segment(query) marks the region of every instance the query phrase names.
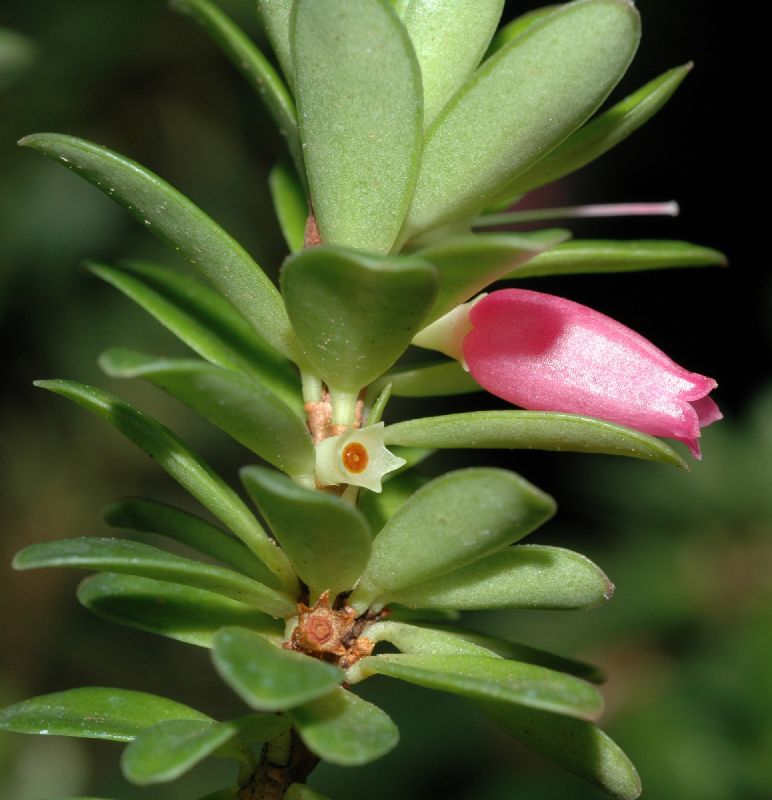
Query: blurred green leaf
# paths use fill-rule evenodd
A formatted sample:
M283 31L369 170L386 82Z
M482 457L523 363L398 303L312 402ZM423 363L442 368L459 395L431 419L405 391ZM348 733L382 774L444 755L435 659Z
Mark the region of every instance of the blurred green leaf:
M487 702L480 706L497 726L529 747L567 770L596 785L617 800L635 800L641 793L640 780L634 766L618 746L602 731L590 723L526 707Z
M180 274L168 268L142 261L131 261L112 266L91 262L86 265L90 271L116 288L139 305L198 354L215 365L241 372L259 380L278 395L289 405L302 413L302 401L297 370L264 341L224 298L208 286L187 275Z
M285 356L292 357L293 349L291 331L282 300L276 288L262 270L238 243L193 203L163 180L137 163L108 149L81 139L56 133L42 133L28 136L19 141L20 145L32 148L61 163L97 187L125 208L152 232L184 257L222 293L265 340Z
M284 628L283 623L248 605L209 591L179 584L130 575L101 573L82 580L77 595L80 603L98 616L115 623L168 637L185 643L211 648L214 636L219 629L226 626L239 626L251 629L279 643L283 638Z
M506 186L564 140L596 110L626 71L638 44L640 29L638 14L627 0L583 0L562 6L508 44L482 65L470 82L454 97L427 133L413 200L407 215L402 240L438 225L474 214L487 205Z
M372 385L374 391L378 391L386 383L392 384L392 395L402 397L425 397L448 396L484 391L458 361L447 361L405 365L397 366Z
M424 320L424 326L441 317L460 304L467 301L494 282L502 279L512 271L541 253L568 239L570 235L569 231L550 230L539 232L539 237L509 233L471 234L450 239L417 251L415 255L434 266L438 270L439 287L437 297L431 310Z
M504 193L511 197L519 196L540 186L559 179L587 165L623 141L656 114L667 102L693 67L690 63L666 72L624 99L596 118L590 121L507 186Z
M574 240L559 245L553 249L540 254L505 277L506 280L555 275L624 272L669 268L701 266L726 266L726 257L718 251L686 242L657 240L636 240L624 241L602 240Z
M478 0L474 4L463 0L411 0L404 13L403 21L412 42L421 70L424 104L424 127L428 127L440 111L472 74L484 55L498 24L504 4L503 0Z
M289 617L295 612L295 604L289 596L225 568L184 558L138 542L94 537L77 538L33 544L20 551L13 560L13 567L18 570L59 567L107 571L180 583L213 592L248 604L275 617Z
M299 577L310 589L312 601L327 589L333 600L340 592L352 588L367 564L371 551L371 532L365 517L355 508L334 495L302 487L275 471L255 466L242 469L241 476L243 483L290 560Z
M604 573L591 561L583 555L562 548L536 545L520 545L492 554L428 582L396 590L385 597L412 608L452 608L460 610L470 610L504 608L587 609L601 605L611 598L615 587Z
M287 558L272 542L238 495L175 435L167 428L110 393L71 381L35 381L36 386L55 392L77 403L108 422L147 453L173 478L197 499L215 516L228 526L266 565L281 581L283 586L293 593L297 587L296 579Z
M294 74L290 44L290 18L294 0L257 0L257 9L266 34L276 55L283 72L291 87L294 85Z
M4 28L0 28L0 91L4 90L21 78L37 58L37 51L31 40L14 31Z
M261 582L272 585L274 578L261 561L238 539L208 522L190 513L155 500L140 498L123 498L108 504L103 511L103 519L111 527L158 534L182 543L236 569Z
M514 473L496 469L472 468L445 474L418 490L395 514L374 540L372 557L350 600L351 605L362 610L377 598L396 596L401 589L425 582L456 569L509 545L525 536L552 516L555 510L554 500Z
M391 366L406 348L420 326L435 296L436 274L434 268L424 262L409 257L386 260L341 248L320 246L308 249L289 258L282 271L281 284L292 324L306 357L332 387L355 393Z
M494 699L503 703L520 705L586 719L594 719L601 713L603 706L602 696L594 686L574 677L531 664L509 661L500 658L475 655L447 655L399 654L366 657L361 663L363 673L376 673L406 681L427 688L445 691L475 699Z
M329 798L318 793L303 784L292 784L284 795L284 800L329 800Z
M420 70L408 35L387 0L324 0L296 0L290 25L298 115L310 192L320 234L324 242L385 254L392 248L409 204L419 164L422 126L422 95Z
M415 419L390 425L385 428L385 444L413 447L535 449L608 454L657 461L688 469L688 465L676 451L660 440L642 433L607 422L582 416L552 412L502 410L471 412Z
M110 688L84 687L46 695L19 702L0 711L0 729L20 733L105 739L126 742L133 740L143 729L164 721L177 720L211 721L210 717L173 700L141 692Z
M289 151L299 171L303 171L303 158L297 123L294 101L285 83L260 50L230 18L208 0L171 0L171 7L193 18L209 35L236 67L248 80L270 113L282 137L286 140Z
M215 637L212 656L215 667L222 678L250 707L260 711L281 711L292 708L330 693L345 679L345 673L335 666L313 658L305 654L284 649L273 644L255 632L243 628L229 627L220 630Z
M531 10L515 18L499 29L493 39L486 55L488 59L505 45L523 33L536 22L548 14L559 8L559 5L555 4Z
M287 712L305 744L311 751L322 759L338 766L360 766L380 758L394 748L399 740L398 728L387 714L376 706L343 689L337 689L332 693L314 701L292 709Z
M270 390L252 378L202 361L160 358L124 349L111 349L100 355L100 367L110 376L116 378L143 378L167 392L223 430L254 453L295 478L312 481L315 468L315 450L305 421Z
M286 731L290 725L289 721L275 715L249 715L230 722L213 723L179 720L160 723L141 732L122 754L121 765L125 777L134 784L145 785L172 781L184 774L210 755L233 758L254 767L254 756L240 741L246 740L256 743L264 742Z
M269 174L269 186L278 221L286 242L291 252L296 252L304 249L305 227L309 211L306 195L297 173L288 162L281 161L274 166Z

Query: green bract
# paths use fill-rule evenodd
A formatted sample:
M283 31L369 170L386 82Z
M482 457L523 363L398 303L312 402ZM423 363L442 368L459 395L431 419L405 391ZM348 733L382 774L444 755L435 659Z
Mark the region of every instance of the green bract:
M237 761L236 784L197 800L266 799L327 800L303 783L318 759L349 768L381 758L397 745L400 733L389 715L350 688L376 675L470 698L499 728L620 800L633 800L641 791L636 771L622 751L591 722L602 710L602 672L592 665L455 625L462 611L518 609L589 609L609 601L615 586L592 560L563 547L517 543L552 517L556 502L526 479L504 469L477 467L442 473L441 464L423 464L438 448L543 450L618 455L687 467L682 457L661 439L587 415L523 410L438 411L427 398L482 392L461 361L468 305L500 280L725 264L722 253L689 242L574 240L566 229L474 233L514 221L504 210L527 192L579 169L628 137L666 104L691 67L675 67L593 117L625 72L639 42L640 20L630 0L581 0L533 10L498 29L504 0L258 0L255 9L274 54L268 58L213 0L172 0L172 6L198 22L258 93L287 143L288 155L277 158L268 178L279 227L289 249L278 286L225 230L177 190L134 160L82 139L47 132L21 140L102 189L188 262L206 283L165 266L134 260L114 265L89 262L88 270L138 304L202 359L148 355L126 348L106 350L99 362L110 378L144 377L268 463L241 468L241 479L260 515L169 428L108 392L69 380L38 381L104 419L143 450L217 521L154 499L124 497L105 508L105 523L143 540L85 537L29 545L13 561L18 570L60 566L98 571L80 582L77 600L102 619L211 650L211 680L222 679L247 707L236 719L219 721L173 700L118 689L84 688L21 701L0 712L0 730L130 741L121 759L125 777L139 786L174 780L211 755ZM437 319L459 333L454 360L416 361L410 343L432 347ZM24 41L0 30L0 88L33 52ZM531 211L541 221L555 210Z

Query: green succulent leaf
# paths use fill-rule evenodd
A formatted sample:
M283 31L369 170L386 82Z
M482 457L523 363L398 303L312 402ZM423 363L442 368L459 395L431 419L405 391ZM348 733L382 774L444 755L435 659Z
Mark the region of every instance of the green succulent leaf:
M377 598L394 596L399 590L425 582L463 566L509 545L525 536L552 516L555 510L554 500L514 473L496 469L472 468L452 472L435 479L415 493L394 515L374 540L372 558L349 602L356 608L364 608Z
M329 695L290 710L287 713L305 744L311 751L322 759L338 766L360 766L371 762L383 756L395 747L399 740L399 729L383 710L348 691L339 688Z
M453 360L397 366L372 385L373 391L377 391L385 384L392 384L392 395L400 397L426 397L449 396L479 392L483 390L470 374L464 370L458 361Z
M313 600L327 589L332 599L343 591L352 588L366 566L370 556L372 535L366 519L357 509L336 496L300 486L275 471L255 466L242 469L241 476L243 483L290 560L298 575L309 588Z
M148 785L176 780L210 755L228 758L234 758L248 766L253 765L254 757L241 741L264 742L286 731L290 725L289 721L275 715L249 715L233 721L218 723L178 720L160 723L142 731L124 751L121 760L122 771L129 781L138 785Z
M289 163L282 161L275 165L269 174L269 186L277 218L286 242L291 252L299 251L304 247L305 227L309 212L306 194L297 172Z
M506 233L474 234L453 238L417 251L415 256L435 266L438 272L438 293L433 306L424 321L425 326L441 317L460 304L465 302L493 283L507 276L510 272L570 237L570 232L561 230L541 231L539 236Z
M284 795L284 800L330 800L330 799L309 788L309 787L303 784L292 784Z
M359 500L359 509L369 522L372 531L376 532L381 530L386 524L414 493L429 482L429 478L412 471L408 471L390 480L384 484L382 493L366 492Z
M223 628L215 637L212 656L215 667L222 678L250 707L260 711L284 711L328 694L344 681L345 673L336 666L310 657L302 653L287 650L277 646L253 631L236 627Z
M158 723L173 720L211 721L209 717L185 705L166 698L141 692L101 687L84 687L41 696L17 703L0 711L0 729L19 733L103 739L126 742L133 740L142 730Z
M101 573L87 578L79 584L77 596L80 603L99 617L121 625L168 637L175 640L211 649L214 636L220 628L227 626L241 626L255 631L277 643L283 640L284 624L251 606L212 592L180 584L123 574Z
M504 639L493 637L467 630L452 627L447 630L458 638L462 638L467 642L486 649L503 658L530 663L561 672L568 673L589 682L600 684L605 682L606 674L599 668L594 665L572 659L539 649Z
M170 430L157 421L137 410L116 396L96 388L70 381L35 381L36 386L49 390L68 398L105 420L152 457L171 476L252 549L288 590L293 594L297 587L296 579L287 558L272 542L238 495Z
M285 138L289 150L298 170L303 170L303 159L293 98L282 79L260 50L230 18L208 0L171 0L171 7L195 20L206 32L250 83L269 111L281 135Z
M486 57L490 57L511 41L522 34L535 23L558 8L560 6L556 4L534 9L517 17L499 29L493 39L487 52Z
M143 378L167 392L223 430L254 453L298 480L312 481L315 467L315 451L305 421L270 390L250 377L197 360L163 359L124 349L112 349L103 353L99 360L100 365L109 376L119 378Z
M312 203L323 242L386 254L393 246L409 204L419 164L422 126L422 97L420 68L406 31L387 0L324 0L295 0L291 25L291 39L299 123Z
M389 619L371 624L367 629L367 638L375 642L386 641L393 644L401 653L425 655L474 655L486 657L496 657L498 654L453 632L403 623ZM351 671L349 671L349 682L351 682Z
M641 26L635 7L626 0L577 0L551 12L488 59L428 129L414 194L401 237L403 241L420 232L472 215L489 204L502 190L576 130L598 108L625 72L637 47Z
M614 741L592 723L526 707L487 702L480 706L495 725L527 746L569 771L597 786L617 800L636 800L641 792L640 780L634 765Z
M503 0L478 0L474 4L463 0L410 0L403 17L403 21L412 42L421 70L424 104L424 127L428 126L447 103L473 73L486 51L500 19L504 4Z
M596 687L577 678L531 664L509 661L494 656L399 654L372 656L360 661L362 672L380 674L432 689L454 693L474 699L486 699L530 707L585 719L594 719L601 713L603 706L602 697Z
M587 417L554 412L520 411L503 410L470 412L411 420L387 426L385 430L385 444L414 447L534 449L608 454L657 461L688 469L688 465L677 452L660 440L642 433L611 423Z
M153 533L172 539L213 558L261 582L271 585L275 579L262 562L238 539L201 518L190 513L158 501L141 498L123 498L108 504L103 511L103 520L112 527L147 533Z
M254 377L266 385L292 407L302 413L302 402L297 370L262 339L222 296L205 284L165 267L141 261L131 261L112 266L91 262L86 265L91 272L112 285L140 306L203 358L216 365Z
M294 0L257 0L257 10L267 37L276 55L283 72L290 85L294 85L292 57L290 47L290 18Z
M290 596L228 569L181 557L142 543L126 540L92 537L77 538L33 544L20 551L13 560L13 567L18 570L58 567L107 571L180 583L220 594L250 605L275 617L290 617L295 611L295 604Z
M238 243L208 216L184 196L152 172L126 157L88 141L60 134L42 133L24 137L19 144L32 148L61 163L101 190L125 208L152 232L184 257L222 293L265 340L285 356L292 357L293 347L290 327L281 298L276 288L262 270Z
M572 609L594 608L608 601L613 594L614 586L605 574L591 561L583 555L562 548L537 545L520 545L490 555L428 582L396 590L385 598L413 608L451 608L462 610L498 609L507 608Z
M670 70L647 84L578 130L559 146L508 185L505 193L512 197L519 196L540 186L559 179L587 165L623 141L656 114L667 102L693 67L690 63Z
M292 324L307 360L331 386L356 393L391 366L406 348L421 324L434 299L436 288L436 273L434 268L422 261L409 257L386 260L337 247L323 246L308 249L289 258L282 271L281 284Z
M645 240L617 241L609 240L575 240L561 244L549 251L540 254L505 277L507 279L515 279L556 275L628 272L669 268L707 266L726 266L726 257L720 251L681 241Z

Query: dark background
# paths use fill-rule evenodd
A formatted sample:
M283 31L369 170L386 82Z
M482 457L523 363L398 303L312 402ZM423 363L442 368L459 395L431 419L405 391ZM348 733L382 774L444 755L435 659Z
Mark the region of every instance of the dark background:
M640 766L647 798L760 800L772 796L772 780L765 758L772 750L769 592L772 444L770 377L770 283L760 246L766 223L755 219L748 190L761 185L750 114L740 87L759 79L741 65L740 18L715 4L693 0L641 0L645 34L636 60L614 96L619 98L672 66L694 59L697 65L669 105L647 126L595 164L532 200L535 205L677 199L683 211L678 219L597 220L571 226L579 237L683 238L726 251L731 268L551 279L528 285L592 305L643 333L687 368L717 377L716 396L728 420L704 434L705 460L686 476L662 466L572 455L460 453L426 466L429 471L473 462L509 465L557 496L562 512L534 541L564 544L591 555L618 584L617 596L607 608L588 613L524 613L476 615L469 624L600 663L611 672L604 724ZM0 588L0 704L77 685L113 685L167 694L221 717L239 713L239 704L214 676L205 652L103 623L80 608L72 595L80 576L70 572L13 573L7 565L16 549L35 541L104 532L98 510L114 496L138 493L187 504L174 484L114 432L70 404L30 387L36 377L67 377L111 388L168 423L231 481L248 454L174 402L144 385L120 384L101 376L94 361L104 347L125 346L171 356L182 347L133 305L78 267L85 258L149 257L173 264L173 256L99 192L37 154L13 146L18 137L44 129L76 134L125 153L167 178L241 240L264 268L275 271L285 254L266 190L267 171L283 150L270 120L241 78L193 25L156 0L5 0L0 25L26 34L37 47L37 60L23 78L0 94L0 323L3 339ZM403 730L403 744L387 758L362 770L319 769L315 785L338 800L447 797L455 800L587 798L600 795L503 738L457 699L375 679L363 688L393 714ZM82 793L151 800L189 800L229 780L228 766L205 767L176 785L141 791L122 783L117 766L119 748L105 744L3 735L0 739L0 797L23 800ZM223 3L257 38L261 36L249 0ZM435 412L435 405L393 403L390 415ZM507 3L508 18L537 4ZM495 400L480 397L476 407L493 407ZM466 401L450 400L446 409L465 408Z

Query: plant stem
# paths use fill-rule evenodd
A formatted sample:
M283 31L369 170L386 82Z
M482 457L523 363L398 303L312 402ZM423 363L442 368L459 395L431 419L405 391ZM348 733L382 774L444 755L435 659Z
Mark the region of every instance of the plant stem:
M319 761L306 747L296 732L292 729L265 744L259 766L242 786L238 793L238 800L282 800L288 788L294 783L304 783Z

